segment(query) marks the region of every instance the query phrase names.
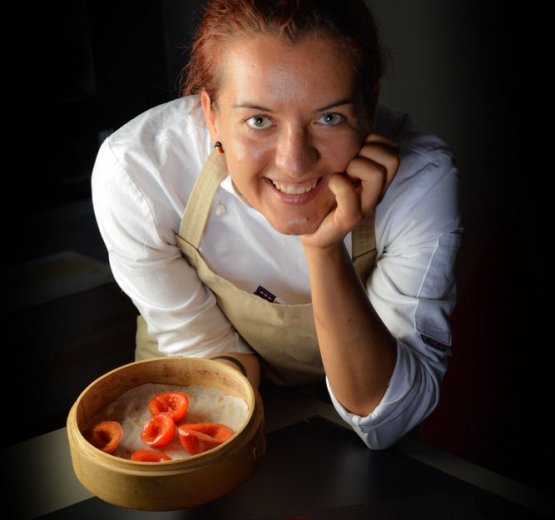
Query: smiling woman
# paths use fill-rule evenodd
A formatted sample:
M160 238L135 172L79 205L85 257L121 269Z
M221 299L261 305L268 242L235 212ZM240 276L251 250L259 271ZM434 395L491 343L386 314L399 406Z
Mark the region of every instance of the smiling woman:
M275 229L282 233L300 235L315 231L335 204L335 197L328 186L331 177L345 171L349 163L361 148L369 128L369 118L362 105L360 91L352 61L343 59L337 48L337 43L328 37L307 36L294 44L284 41L279 36L262 35L237 39L224 52L220 69L221 87L213 101L205 90L200 95L212 140L225 143L226 163L233 176L234 186L250 205L261 213Z
M285 0L278 3L259 0L208 0L185 74L184 97L146 111L110 136L100 148L93 174L93 200L99 227L108 249L113 276L139 309L136 358L165 355L213 357L244 371L255 386L262 378L284 386L327 382L330 398L340 415L370 448L385 448L417 425L435 408L450 349L449 316L455 301L452 269L458 247L460 229L457 204L457 173L448 149L439 138L416 128L405 113L378 103L382 61L374 19L362 0Z

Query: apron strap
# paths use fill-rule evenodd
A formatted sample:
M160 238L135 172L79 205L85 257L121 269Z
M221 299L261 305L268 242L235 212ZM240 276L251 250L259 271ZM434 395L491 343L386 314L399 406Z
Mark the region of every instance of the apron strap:
M352 232L352 257L353 261L360 257L365 255L368 253L376 250L376 245L374 225L375 221L375 213L371 213L364 218L362 222L357 225Z
M198 249L210 211L214 195L221 183L228 175L224 156L214 151L212 151L205 163L193 187L182 218L179 231L179 235L195 248Z

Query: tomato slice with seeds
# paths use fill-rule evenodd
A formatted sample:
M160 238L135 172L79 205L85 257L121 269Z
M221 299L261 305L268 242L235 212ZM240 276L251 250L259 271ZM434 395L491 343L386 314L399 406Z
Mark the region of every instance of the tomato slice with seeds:
M130 459L134 461L149 462L156 462L169 461L173 459L170 456L163 452L158 450L142 449L136 451L132 453Z
M193 455L212 449L229 439L235 432L225 425L218 423L191 423L178 426L179 439L181 444L187 451Z
M148 406L149 410L153 416L163 413L169 414L175 422L182 420L185 416L187 412L189 401L188 396L184 393L180 391L167 391L155 395L149 402Z
M157 447L166 445L173 439L176 428L174 421L169 415L162 413L153 417L146 422L140 434L140 437L142 441L151 446Z
M101 421L93 426L88 433L87 440L97 448L107 453L113 453L117 448L121 440L123 433L120 423L116 421Z

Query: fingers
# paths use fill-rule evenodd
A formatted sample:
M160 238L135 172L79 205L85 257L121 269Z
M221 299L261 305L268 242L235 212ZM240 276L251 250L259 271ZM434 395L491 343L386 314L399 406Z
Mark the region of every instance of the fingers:
M370 134L366 140L358 155L351 161L346 170L347 175L355 179L359 179L361 184L361 208L364 213L371 211L382 198L392 180L397 172L400 162L398 144L383 136L376 134Z
M396 143L382 136L375 134L370 134L367 138L359 153L348 165L344 173L339 173L331 175L328 181L328 187L335 197L336 204L325 218L317 232L303 239L305 244L318 242L327 244L334 243L340 240L362 220L364 216L373 211L386 190L397 171L399 164L398 147Z
M363 209L361 204L360 187L353 183L353 179L341 174L334 174L329 181L328 186L336 198L335 220L338 225L346 230L350 229L356 225L360 221L363 216Z
M399 144L392 140L378 134L370 134L367 138L360 152L361 156L371 160L384 167L387 171L388 177L388 185L391 181L397 170L400 162L399 155Z

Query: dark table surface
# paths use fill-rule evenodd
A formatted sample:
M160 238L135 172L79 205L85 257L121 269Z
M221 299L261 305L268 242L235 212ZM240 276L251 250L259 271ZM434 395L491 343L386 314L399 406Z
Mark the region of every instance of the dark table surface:
M548 518L525 507L442 472L407 455L395 447L382 451L369 451L354 433L321 417L315 417L269 433L267 437L267 451L255 472L249 480L221 499L193 509L165 512L148 512L125 509L108 504L96 498L91 498L40 517L52 520L122 519L247 520L347 520L369 519L378 520L425 519L429 520L490 519L539 519Z

